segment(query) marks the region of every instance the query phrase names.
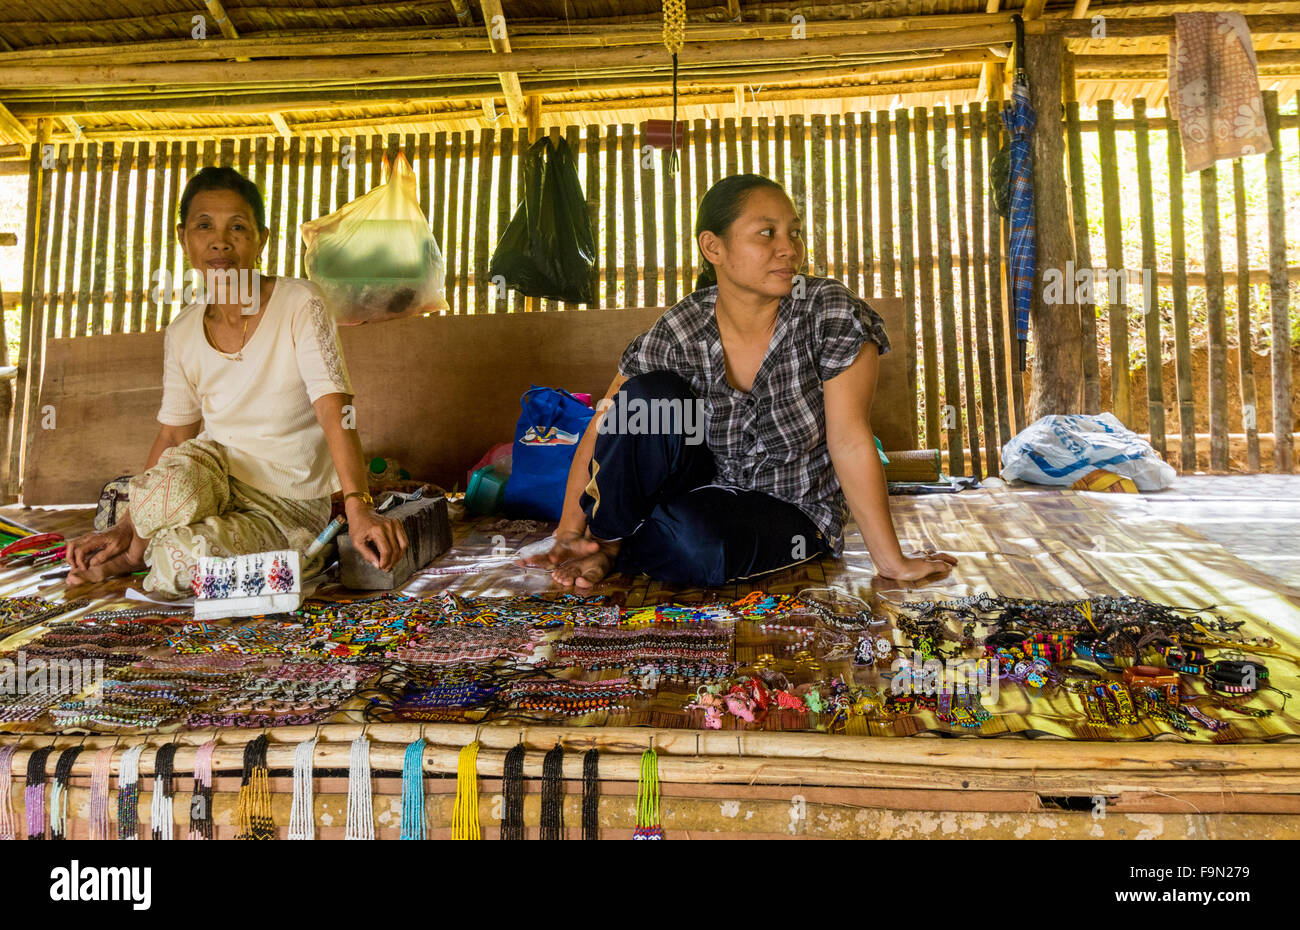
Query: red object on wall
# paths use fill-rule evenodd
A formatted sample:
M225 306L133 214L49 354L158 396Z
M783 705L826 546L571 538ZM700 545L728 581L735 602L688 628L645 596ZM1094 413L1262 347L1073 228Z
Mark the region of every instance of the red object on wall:
M652 119L645 122L643 137L645 143L658 148L673 148L672 120ZM687 125L686 121L677 121L676 141L678 149L683 146Z

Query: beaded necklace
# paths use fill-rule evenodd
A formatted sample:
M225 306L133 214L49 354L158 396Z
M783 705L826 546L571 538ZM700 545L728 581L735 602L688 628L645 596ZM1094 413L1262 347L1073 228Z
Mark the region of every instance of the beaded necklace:
M369 742L364 732L352 741L350 749L349 781L345 840L371 840L375 838L374 829L369 752Z
M24 796L27 824L27 840L45 840L47 825L45 798L46 776L46 764L53 747L45 747L31 751L28 761Z
M151 834L153 840L169 840L173 838L175 781L174 776L174 759L177 748L175 741L160 746L155 757L155 773L151 805Z
M477 840L481 839L479 821L477 771L477 756L481 744L476 741L462 748L458 756L457 793L453 811L452 832L452 840Z
M315 838L314 827L313 765L317 739L314 737L296 744L294 755L293 770L293 789L288 840L311 840Z
M540 822L540 838L544 840L560 840L564 838L563 806L563 786L562 777L564 749L558 742L555 747L546 754L543 761L543 775Z
M587 840L598 840L599 825L599 751L593 747L584 754L584 775L582 805L582 839Z
M138 828L138 792L139 758L145 747L144 742L125 750L119 764L118 787L118 840L139 840Z
M109 791L112 757L115 751L115 745L97 751L92 762L89 827L91 840L106 840L110 838L111 825L109 815Z
M565 640L554 645L552 655L558 665L576 665L589 670L623 668L642 673L656 673L660 675L679 675L691 678L715 678L728 676L736 670L733 658L734 640L732 630L711 624L679 628L660 626L639 629L603 628L576 630Z
M0 746L0 840L11 840L15 838L15 813L12 801L12 759L18 748L17 742Z
M637 840L660 840L664 838L660 817L660 796L657 752L652 748L646 750L642 756L641 771L638 786L636 827L633 838Z
M188 835L191 840L211 840L213 836L213 822L212 757L217 744L215 738L201 745L195 755L193 784Z
M269 789L269 773L267 765L268 737L264 733L247 743L244 750L243 769L237 803L236 818L239 829L236 839L259 840L271 840L276 838Z
M68 799L72 769L83 748L80 745L63 751L58 758L50 798L50 831L52 840L65 840L68 827Z
M525 836L523 813L523 765L525 754L525 745L521 742L508 750L505 756L503 768L503 811L500 832L500 840L523 840Z
M426 838L426 825L423 766L423 755L426 743L422 736L407 746L403 759L401 823L400 839L405 840L422 840Z

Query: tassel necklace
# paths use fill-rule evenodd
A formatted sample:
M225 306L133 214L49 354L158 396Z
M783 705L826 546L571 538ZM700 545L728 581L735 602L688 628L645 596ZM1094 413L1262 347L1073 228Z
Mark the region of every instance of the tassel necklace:
M407 746L404 757L402 781L402 817L400 838L404 840L422 840L426 838L426 824L423 769L423 755L426 743L422 736Z
M523 840L525 836L523 813L523 765L525 754L525 745L521 742L506 752L503 771L504 808L500 835L501 840Z
M63 751L57 760L54 781L51 789L50 804L51 808L50 815L51 840L65 840L68 827L68 798L72 769L82 750L80 745Z
M369 752L369 742L364 732L351 743L345 840L371 840L375 838L374 829Z
M660 793L659 788L657 755L654 749L648 749L643 753L637 800L637 824L633 838L637 840L660 840L664 839L660 818Z
M456 840L477 840L481 839L478 815L477 757L480 746L480 742L476 741L462 748L458 756L457 792L453 814L452 831L452 838Z
M196 753L188 835L191 840L211 840L213 836L213 827L212 756L217 744L214 738L200 746Z
M269 840L277 838L272 815L267 764L268 737L263 734L246 743L240 789L237 804L236 819L240 831L236 839Z
M111 825L109 815L109 790L112 758L116 747L109 747L96 752L92 764L90 807L90 839L95 840L106 840L110 838Z
M16 743L0 747L0 840L15 840L14 823L15 813L12 802L12 759L18 747Z
M118 840L138 840L138 780L139 758L146 745L142 743L124 751L119 767L118 784Z
M314 825L313 762L317 741L314 737L298 744L295 749L293 767L293 790L291 810L291 817L288 835L289 840L311 840L315 838Z
M597 840L599 831L598 811L599 805L599 782L598 767L599 751L594 747L584 754L584 776L582 806L582 839L587 840Z
M157 751L154 765L155 771L151 807L151 835L154 840L169 840L173 838L175 781L174 776L174 759L177 747L175 742L162 745Z
M27 820L27 839L32 840L44 840L46 835L45 787L46 783L46 764L53 747L47 747L32 751L28 761L24 798Z
M560 840L564 838L563 812L563 790L562 773L564 752L562 745L558 744L546 754L543 761L543 775L540 824L540 839L545 840Z

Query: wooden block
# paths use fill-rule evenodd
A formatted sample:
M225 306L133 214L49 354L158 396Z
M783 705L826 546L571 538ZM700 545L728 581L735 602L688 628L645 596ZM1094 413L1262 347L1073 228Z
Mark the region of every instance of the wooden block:
M452 539L446 498L439 497L406 502L384 514L401 521L410 545L392 571L383 571L370 564L345 533L339 536L339 559L342 583L345 587L362 590L393 590L404 584L417 571L425 567L450 548Z

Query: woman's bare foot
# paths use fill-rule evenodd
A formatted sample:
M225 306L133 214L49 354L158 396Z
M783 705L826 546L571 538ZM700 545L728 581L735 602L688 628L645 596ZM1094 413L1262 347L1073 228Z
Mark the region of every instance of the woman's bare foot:
M606 541L597 539L588 533L587 542L594 543L595 548L588 554L575 557L557 567L552 574L553 581L564 587L575 587L579 590L588 590L601 581L611 572L621 545L621 541Z
M139 571L148 567L142 558L148 542L140 537L134 537L131 544L127 550L102 562L96 563L93 558L84 570L72 569L66 577L66 585L76 585L101 582L106 579Z

